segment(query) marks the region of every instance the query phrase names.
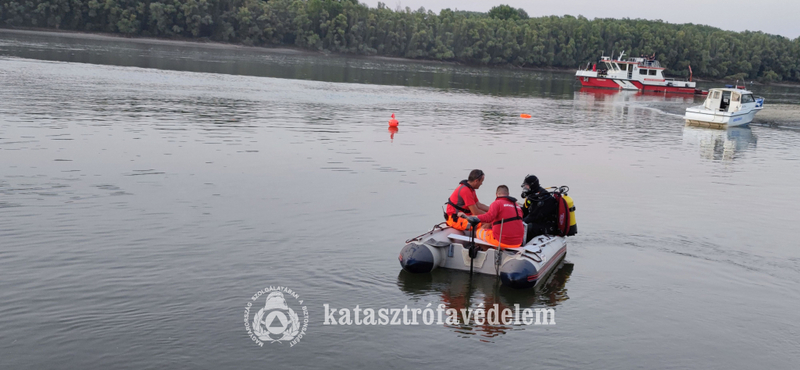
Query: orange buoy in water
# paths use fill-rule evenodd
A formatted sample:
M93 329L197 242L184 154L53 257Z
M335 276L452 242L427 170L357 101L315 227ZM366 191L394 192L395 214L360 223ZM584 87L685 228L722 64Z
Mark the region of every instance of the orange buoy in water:
M525 118L528 119L532 117L530 114L521 114L520 116L521 118Z
M396 127L399 125L399 121L395 119L395 115L393 112L391 116L392 117L388 122L390 127Z

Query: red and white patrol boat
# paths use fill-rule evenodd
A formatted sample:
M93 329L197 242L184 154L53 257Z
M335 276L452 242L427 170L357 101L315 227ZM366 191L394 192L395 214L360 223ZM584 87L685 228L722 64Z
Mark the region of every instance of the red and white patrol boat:
M690 75L689 80L680 80L664 77L663 72L665 68L661 66L659 62L653 58L642 57L630 58L623 60L624 51L616 60L611 57L602 56L598 63L587 65L586 69L576 71L576 77L584 87L606 88L624 90L634 90L673 93L703 94L704 92L696 88L696 83L691 81L691 67L689 67Z

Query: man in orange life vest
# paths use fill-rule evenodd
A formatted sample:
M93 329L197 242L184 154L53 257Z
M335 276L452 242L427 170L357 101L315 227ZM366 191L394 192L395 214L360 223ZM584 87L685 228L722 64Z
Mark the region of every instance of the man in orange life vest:
M484 213L489 210L488 206L479 202L475 190L480 188L485 178L483 171L476 169L471 171L467 180L463 180L451 195L447 202L447 207L445 212L445 216L447 225L458 230L465 230L470 226L466 219L457 217L457 212L462 212L467 215L479 215Z
M509 191L508 187L504 185L500 185L497 189L496 194L497 198L490 206L488 211L484 214L471 217L474 221L479 221L485 225L477 231L476 237L496 246L503 248L517 248L521 246L524 238L524 225L522 219L522 211L515 198L509 196ZM458 217L467 216L459 211Z

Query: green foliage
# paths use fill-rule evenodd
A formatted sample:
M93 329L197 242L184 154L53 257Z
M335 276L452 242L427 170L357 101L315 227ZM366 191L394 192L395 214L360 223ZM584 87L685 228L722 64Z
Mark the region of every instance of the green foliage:
M771 70L767 70L763 75L761 79L766 82L781 81L781 76L775 72Z
M492 7L488 13L489 18L494 18L504 20L513 19L511 20L527 19L529 18L527 13L522 9L516 9L508 5L499 5L499 6Z
M449 61L476 65L573 68L596 60L603 51L608 54L625 50L627 55L655 54L671 75L688 76L689 64L697 77L740 79L758 79L764 81L800 81L800 37L793 40L760 32L730 32L707 26L690 24L679 25L656 21L621 19L587 19L583 17L557 16L530 18L523 10L504 5L496 6L487 13L443 10L437 14L423 8L413 11L409 8L392 10L382 3L372 9L353 0L0 0L0 27L41 27L142 36L198 38L260 46L289 46L349 54L376 55Z

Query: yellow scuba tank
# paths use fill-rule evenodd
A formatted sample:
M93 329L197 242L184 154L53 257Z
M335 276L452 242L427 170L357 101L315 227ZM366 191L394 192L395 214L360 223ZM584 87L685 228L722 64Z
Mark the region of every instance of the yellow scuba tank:
M571 236L577 234L577 226L575 214L576 209L574 205L573 199L565 193L562 196L566 202L569 210L570 226L569 231L567 235Z

